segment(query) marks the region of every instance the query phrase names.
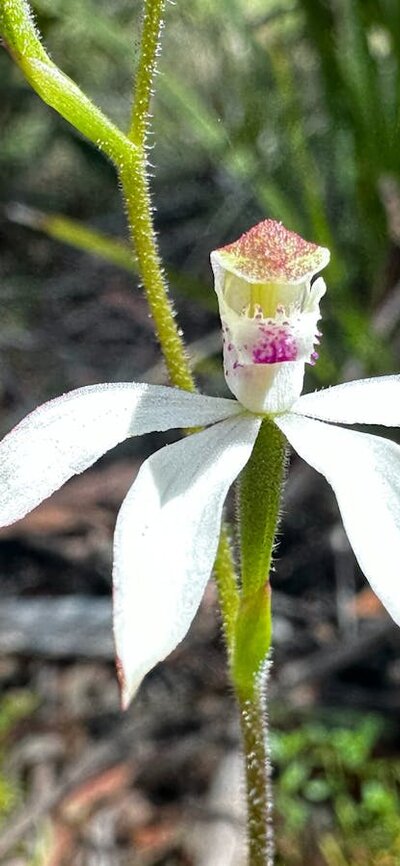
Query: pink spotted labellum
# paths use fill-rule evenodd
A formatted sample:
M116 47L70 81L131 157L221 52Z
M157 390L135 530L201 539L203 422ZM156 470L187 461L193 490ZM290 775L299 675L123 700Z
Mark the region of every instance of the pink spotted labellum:
M231 485L248 461L264 416L280 428L299 455L327 478L335 493L348 537L363 572L395 621L400 624L400 597L398 567L400 559L400 447L387 439L338 427L337 423L400 426L400 375L391 375L344 384L300 397L305 365L316 361L315 345L318 341L319 302L325 290L324 280L312 278L329 260L328 250L307 242L269 219L211 256L224 333L224 362L226 381L237 400L199 395L161 386L132 383L110 383L80 388L44 404L21 421L0 443L0 526L22 518L72 476L83 471L125 438L154 431L202 426L206 429L160 449L144 462L121 507L116 524L114 548L114 628L123 703L126 707L146 673L172 650L185 635L196 612L215 560L224 500Z

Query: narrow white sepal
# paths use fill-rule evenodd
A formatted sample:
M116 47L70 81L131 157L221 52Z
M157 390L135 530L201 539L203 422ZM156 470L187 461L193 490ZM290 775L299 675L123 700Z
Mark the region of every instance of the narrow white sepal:
M238 414L244 410L236 401L199 395L164 386L131 383L95 385L75 390L42 405L18 424L0 443L0 525L7 525L21 518L57 489L73 475L82 472L109 450L127 437L172 428L206 425Z
M185 635L196 612L212 569L217 549L223 503L229 488L249 458L261 423L260 419L244 415L220 423L209 429L161 449L144 463L121 508L116 525L114 560L114 623L118 670L121 682L123 707L127 706L147 672L173 650Z
M331 426L319 421L289 413L285 416L276 417L275 421L299 455L326 478L335 492L346 532L360 566L375 592L396 622L400 625L400 446L384 438Z
M384 376L348 382L319 391L301 396L291 407L290 411L322 420L348 424L358 423L363 424L376 424L390 426L400 426L400 374Z

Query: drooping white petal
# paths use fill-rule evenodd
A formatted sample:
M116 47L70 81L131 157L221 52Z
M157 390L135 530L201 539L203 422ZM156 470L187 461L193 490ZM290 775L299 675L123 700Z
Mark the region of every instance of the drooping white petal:
M81 472L91 465L102 455L127 437L171 428L206 425L235 415L244 410L235 401L204 396L162 386L131 383L95 385L75 390L44 404L29 415L0 442L0 525L7 525L22 517L58 488L73 475Z
M228 489L249 458L261 423L260 419L243 415L220 423L209 429L161 449L145 462L123 504L116 524L114 570L115 638L124 707L129 702L147 672L173 650L186 633L198 607L215 559L221 520L222 508Z
M380 424L390 426L400 426L400 375L388 375L372 378L348 382L319 391L301 396L291 408L291 412L313 417L322 420L350 424L357 423L364 424Z
M345 529L361 568L374 590L396 622L400 625L400 447L387 439L331 426L322 422L289 413L274 419L299 455L318 471L325 476L336 494Z

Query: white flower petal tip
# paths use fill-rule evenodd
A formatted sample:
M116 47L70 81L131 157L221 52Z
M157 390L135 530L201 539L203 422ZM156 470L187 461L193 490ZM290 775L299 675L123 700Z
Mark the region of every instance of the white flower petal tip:
M162 386L130 383L96 385L72 391L41 406L25 418L0 442L0 525L8 525L23 517L57 489L74 474L80 473L90 466L106 452L127 437L177 427L188 427L206 425L238 414L242 409L235 401L204 396Z
M319 303L326 289L324 281L320 277L311 285L311 277L329 262L329 250L305 241L273 220L266 220L253 228L234 243L212 253L211 258L223 330L225 378L230 389L241 403L252 412L274 413L287 410L300 395L303 383L305 363L315 363L318 356L314 348L319 339L317 324L320 317Z
M144 463L120 510L115 533L114 578L114 630L123 705L128 705L144 676L174 649L186 634L198 607L216 555L223 505L228 489L249 458L261 423L260 419L244 415L221 422L209 429L161 449Z
M326 421L349 424L379 424L387 426L400 426L400 375L389 375L348 382L319 391L301 396L291 408L292 412Z
M344 429L292 413L274 419L297 453L328 480L336 495L345 530L363 573L395 622L400 625L400 447L387 439Z

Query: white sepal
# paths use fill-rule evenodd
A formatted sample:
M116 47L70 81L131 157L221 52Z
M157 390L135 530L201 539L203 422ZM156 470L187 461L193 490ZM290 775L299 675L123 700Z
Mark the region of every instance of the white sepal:
M186 633L197 610L216 555L223 503L230 486L249 459L260 425L261 420L243 415L220 423L209 429L161 449L144 463L120 510L115 533L114 576L114 627L123 705L127 706L147 672L176 647Z
M301 396L291 408L291 412L313 417L325 421L349 424L376 424L390 426L400 426L400 375L388 375L372 378L348 382L319 391Z
M375 592L396 622L400 625L400 446L384 438L335 427L316 420L289 413L274 419L298 454L327 479L335 492L345 529L361 568Z
M73 391L44 404L25 418L0 442L0 525L7 525L21 518L57 489L73 475L81 472L90 466L102 455L127 437L172 428L206 425L235 415L244 410L234 401L204 396L162 386L131 383L93 385Z

